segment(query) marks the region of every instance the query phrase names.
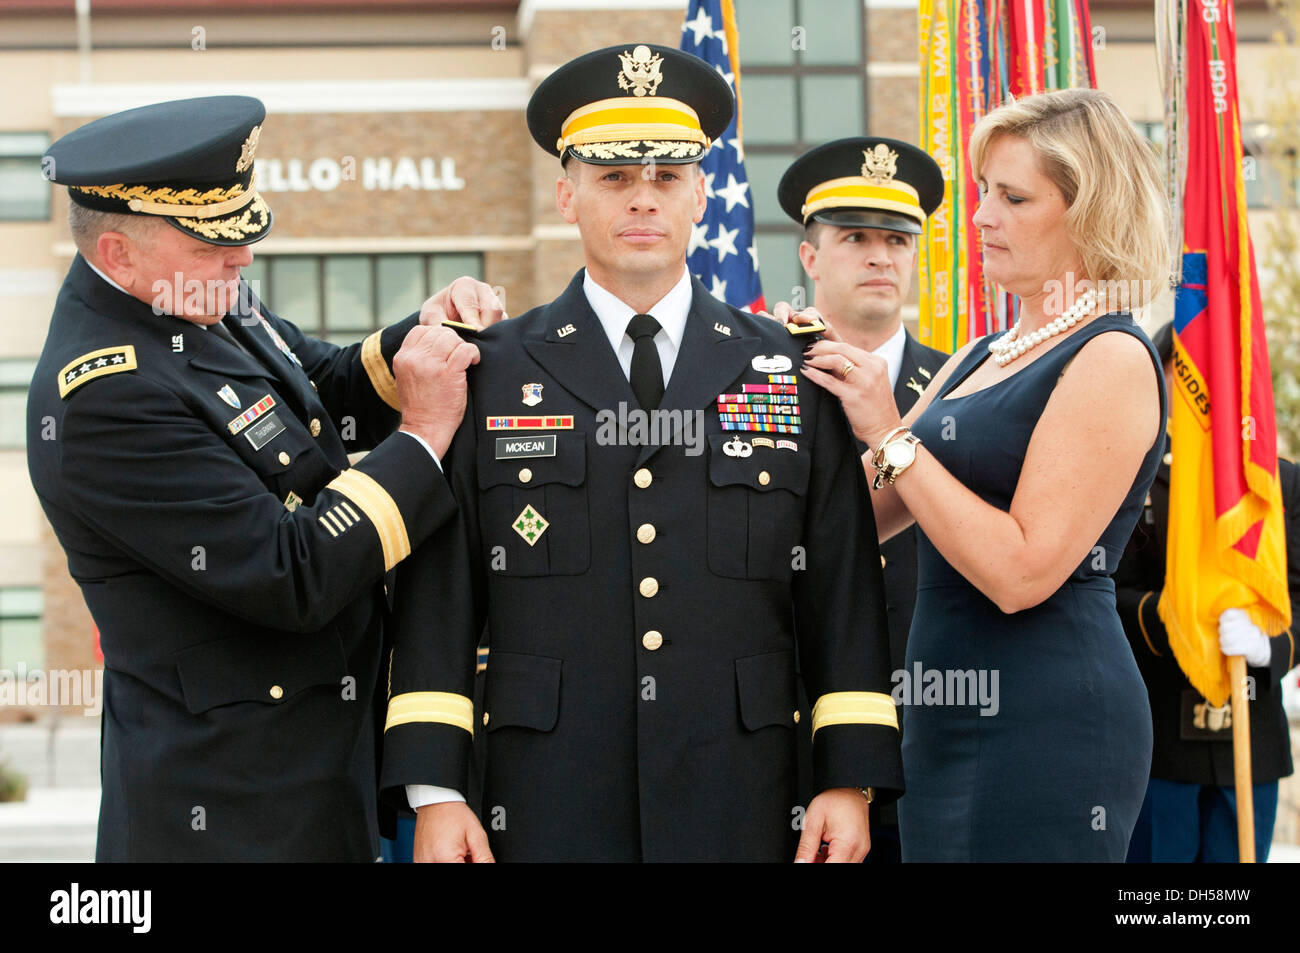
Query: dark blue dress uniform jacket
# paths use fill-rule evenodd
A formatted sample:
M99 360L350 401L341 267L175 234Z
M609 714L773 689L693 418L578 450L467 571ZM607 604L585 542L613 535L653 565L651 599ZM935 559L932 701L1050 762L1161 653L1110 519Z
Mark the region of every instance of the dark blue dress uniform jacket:
M252 301L301 366L281 350L268 328L243 308L233 332L249 353L193 323L152 313L150 306L110 286L77 257L62 288L30 392L28 455L32 481L101 635L106 670L102 749L102 796L97 853L98 860L373 860L377 855L376 703L382 704L383 577L456 508L438 466L413 437L391 433L399 419L390 362L415 317L344 349L314 340ZM241 429L234 422L260 404L263 412ZM350 469L347 451L375 450ZM245 435L255 427L261 449Z
M752 363L759 356L788 355L797 376L802 344L779 324L719 304L697 280L681 346L660 410L702 412L703 452L693 455L683 446L609 445L601 413L637 408L636 399L583 292L581 271L557 301L476 335L483 359L471 372L470 408L445 462L461 514L402 566L382 785L400 799L402 784L428 783L466 790L472 731L488 735L481 817L500 860L791 860L801 812L796 799L796 652L813 705L815 787L875 787L884 803L903 789L895 708L889 696L889 656L879 552L861 463L837 398L799 377L802 434L740 434L792 440L798 450L757 447L745 458L726 454L715 398L768 380ZM555 456L499 459L497 437L535 436L539 431L486 430L487 417L572 416L572 429L553 428ZM491 643L483 710L472 710L475 647L486 619ZM529 507L549 524L531 544L512 528ZM523 406L521 387L542 384L542 404Z
M1117 607L1149 693L1154 735L1151 778L1210 786L1230 786L1235 784L1231 726L1225 723L1221 741L1184 738L1182 715L1185 694L1193 696L1189 702L1204 703L1204 698L1194 689L1176 662L1157 608L1165 583L1170 465L1163 462L1151 488L1147 504L1115 573ZM1300 661L1294 627L1270 639L1272 651L1268 668L1247 668L1256 689L1250 705L1251 765L1253 783L1268 783L1290 775L1293 768L1287 716L1283 706L1281 681ZM1279 470L1284 509L1289 587L1293 607L1300 604L1300 469L1291 461L1280 459Z

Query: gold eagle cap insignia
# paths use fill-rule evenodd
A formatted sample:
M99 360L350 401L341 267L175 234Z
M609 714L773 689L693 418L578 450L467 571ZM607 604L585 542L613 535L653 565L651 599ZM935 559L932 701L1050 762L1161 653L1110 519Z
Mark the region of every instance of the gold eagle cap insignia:
M897 172L897 164L898 154L883 143L878 143L872 150L863 150L864 162L861 168L861 173L863 177L876 184L886 184L892 182Z
M623 66L618 76L618 85L621 90L630 91L636 96L655 95L663 77L661 70L662 56L651 51L647 45L637 45L631 52L618 54Z
M241 148L241 154L235 166L235 171L240 174L253 165L255 153L260 137L260 125L253 127Z

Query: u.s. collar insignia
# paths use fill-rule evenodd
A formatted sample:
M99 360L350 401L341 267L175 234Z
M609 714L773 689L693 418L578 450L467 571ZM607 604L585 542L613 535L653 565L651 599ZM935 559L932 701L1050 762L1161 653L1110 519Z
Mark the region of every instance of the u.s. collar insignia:
M241 402L233 389L228 385L223 385L217 393L227 404L236 409L241 408Z
M930 380L932 375L926 368L919 366L917 367L918 373L922 375L926 380Z
M626 91L631 91L636 97L654 96L663 78L661 70L662 56L651 52L648 46L643 44L635 47L632 51L618 54L623 66L618 77L619 89Z
M571 323L555 330L558 337L563 338L576 331L576 327Z
M714 329L715 331L723 334L729 336L732 334L731 328L722 324L719 322L715 322Z
M739 436L735 436L733 439L723 444L723 451L727 456L739 458L746 458L752 455L753 451L753 447L747 442L741 440Z
M543 399L542 394L543 385L540 383L527 383L522 386L522 403L527 406L531 407L541 403Z
M790 370L793 366L790 358L784 355L776 355L771 357L760 355L752 359L751 366L756 371L772 374L780 374Z
M253 165L255 151L260 138L260 125L253 127L241 148L241 153L234 170L240 174Z
M879 143L871 150L863 150L864 161L861 171L862 176L875 184L887 184L893 181L897 171L896 165L898 154L883 143Z
M906 384L907 387L915 391L919 395L923 395L924 389L920 383L916 381L914 377L910 377Z

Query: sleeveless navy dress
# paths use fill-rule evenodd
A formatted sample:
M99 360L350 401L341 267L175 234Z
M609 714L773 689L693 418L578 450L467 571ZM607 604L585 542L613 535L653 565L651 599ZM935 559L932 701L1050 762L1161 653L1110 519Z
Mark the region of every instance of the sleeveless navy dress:
M898 804L903 861L1122 861L1147 787L1152 749L1152 726L1147 694L1117 613L1112 575L1138 518L1164 448L1165 394L1160 362L1149 340L1127 312L1097 317L1007 379L964 397L943 399L989 356L985 343L974 346L912 429L945 468L986 502L1004 511L1010 509L1031 435L1063 369L1087 341L1104 332L1132 333L1145 343L1159 374L1162 428L1123 503L1092 550L1063 586L1042 604L1007 615L948 564L918 526L918 595L908 643L903 696L903 756L907 793Z

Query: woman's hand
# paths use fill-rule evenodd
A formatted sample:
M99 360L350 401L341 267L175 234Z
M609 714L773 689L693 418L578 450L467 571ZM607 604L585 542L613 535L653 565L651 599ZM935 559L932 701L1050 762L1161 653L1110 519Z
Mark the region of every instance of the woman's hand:
M891 430L902 425L890 383L887 362L882 358L836 339L831 339L829 334L824 339L809 345L805 350L805 363L801 369L807 378L838 397L857 439L875 449Z

